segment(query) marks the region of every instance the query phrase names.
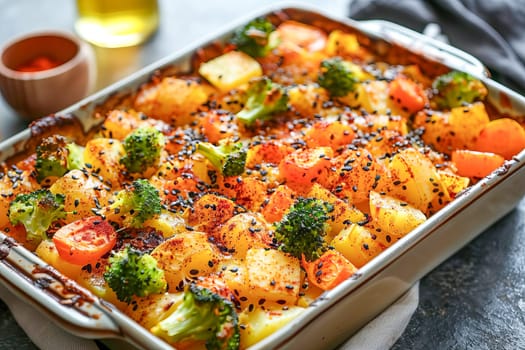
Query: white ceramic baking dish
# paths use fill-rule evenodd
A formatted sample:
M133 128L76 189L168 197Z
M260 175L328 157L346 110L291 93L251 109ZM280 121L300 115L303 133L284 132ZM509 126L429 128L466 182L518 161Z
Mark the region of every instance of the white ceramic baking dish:
M493 174L476 184L420 226L359 270L357 274L334 289L325 293L299 317L286 326L254 346L253 349L315 349L335 347L372 319L404 293L410 286L515 207L525 194L525 151L521 153ZM389 22L379 21L358 22L345 18L338 18L304 6L282 5L268 8L240 19L226 28L142 70L57 114L33 125L28 129L0 144L0 160L5 160L34 146L34 140L56 126L66 131L70 128L81 128L87 132L102 121L93 117L93 111L110 97L123 96L135 90L156 72L173 66L182 71L189 69L191 57L196 50L214 41L228 37L234 29L254 18L276 13L330 30L339 26L357 32L375 41L402 46L414 53L454 69L465 71L482 80L489 89L489 102L503 113L520 116L525 115L525 98L490 79L487 71L479 61L461 51ZM146 349L168 349L172 347L147 331L118 310L66 278L4 234L0 232L0 282L17 295L32 304L65 329L81 337L122 340L135 347Z

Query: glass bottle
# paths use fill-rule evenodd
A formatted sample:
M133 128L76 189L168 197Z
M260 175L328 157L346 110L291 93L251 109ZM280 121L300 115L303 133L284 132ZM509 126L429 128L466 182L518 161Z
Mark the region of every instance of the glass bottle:
M159 22L158 4L157 0L77 0L77 5L78 17L75 24L75 28L78 34L85 40L95 45L103 47L121 47L137 45L147 40L157 29Z

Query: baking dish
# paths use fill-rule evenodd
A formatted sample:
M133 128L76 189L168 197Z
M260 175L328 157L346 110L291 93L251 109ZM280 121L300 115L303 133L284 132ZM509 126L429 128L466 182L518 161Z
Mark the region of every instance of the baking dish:
M523 153L508 168L505 174L488 179L475 186L467 193L360 271L360 275L329 293L303 316L278 333L255 347L262 348L279 346L317 348L335 345L387 305L424 274L513 207L524 194L515 189L523 189ZM43 286L48 283L42 278L49 274L45 269L34 271L34 263L39 260L18 247L14 247L2 264L2 279L9 280L8 285L48 308L50 312L62 314L60 322L73 332L85 336L123 336L139 346L146 348L159 348L165 345L116 311L109 309L88 294L68 293L84 303L68 301L78 306L82 313L78 313L71 307L63 308L70 298L59 304L55 303L39 290L37 295L23 284L27 277L35 278L37 285ZM358 24L344 20L372 37L382 37L392 41L405 40L400 43L417 51L424 51L449 66L466 71L482 79L490 87L494 104L498 104L499 94L504 93L512 103L511 114L518 114L524 103L520 97L484 77L486 73L481 65L462 53L424 39L405 30L380 22ZM67 117L68 113L75 115L87 131L92 124L91 111L109 95L124 94L147 80L153 71L174 63L185 66L194 49L210 41L208 40L136 74L128 79L61 113L64 117L52 121L61 125L75 125L75 118ZM293 19L313 21L318 25L334 25L338 24L315 12L297 8L283 10ZM27 131L3 144L4 156L11 155L22 147L31 147L31 141L23 145L18 142L29 138L31 132ZM354 310L352 319L337 323L349 310ZM27 271L26 276L17 274L11 267ZM9 240L4 241L4 248L12 245ZM210 39L228 35L229 31L225 32ZM316 335L321 332L325 335L325 340ZM93 319L82 315L97 315ZM452 227L456 235L449 235ZM493 205L486 209L486 203ZM265 15L266 11L256 15ZM310 332L314 327L317 332Z

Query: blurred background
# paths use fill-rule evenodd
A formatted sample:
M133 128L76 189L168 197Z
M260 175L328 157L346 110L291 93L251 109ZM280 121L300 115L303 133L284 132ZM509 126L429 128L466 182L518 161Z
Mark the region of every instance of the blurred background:
M216 1L204 0L198 1L158 0L159 12L159 28L149 40L141 45L119 48L104 48L93 46L98 67L93 92L97 91L155 61L189 45L195 40L214 33L230 22L264 7L283 1L275 0L258 1L254 0L232 0ZM76 0L49 0L45 1L23 0L0 0L0 42L1 46L15 37L39 30L60 29L75 33L75 21L77 17ZM20 119L4 100L0 98L0 141L27 127L27 122ZM295 2L318 7L326 11L344 16L347 14L349 0L304 0Z

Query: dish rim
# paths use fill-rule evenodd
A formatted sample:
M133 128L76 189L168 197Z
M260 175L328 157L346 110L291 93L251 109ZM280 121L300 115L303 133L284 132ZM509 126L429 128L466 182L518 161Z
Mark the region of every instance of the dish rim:
M284 337L283 334L290 332L290 328L298 333L298 327L305 328L313 321L315 317L338 304L340 300L348 297L402 256L410 251L453 217L458 215L470 205L488 192L497 189L497 185L519 171L524 172L525 150L516 157L516 162L510 165L507 173L503 176L496 174L489 176L470 188L467 194L460 196L421 225L359 270L359 274L343 283L338 287L331 291L324 293L323 300L315 303L314 307L308 309L313 310L298 317L289 324L254 346L253 348L263 348L267 346L284 346L290 341L291 337ZM278 11L296 10L309 12L351 27L368 35L372 27L367 27L359 22L346 18L340 18L312 6L292 2L276 4L257 10L232 22L214 34L210 34L195 42L149 65L69 107L57 113L58 116L73 114L78 118L85 130L89 129L95 121L88 117L94 107L116 93L128 93L132 86L137 87L148 80L155 72L168 66L176 65L176 61L192 54L195 50L230 34L233 30L251 19ZM486 70L481 70L474 64L471 68L475 76L481 79L495 90L509 94L525 106L525 99L514 92L489 79ZM14 151L17 145L25 143L31 136L31 129L29 128L0 143L0 155L5 157L9 152L3 151L10 149ZM117 316L118 325L122 326L121 316L128 318L115 308L111 312L112 317ZM116 336L125 338L130 341L129 334L123 334L122 329L114 332ZM6 285L6 278L0 269L0 279ZM25 297L36 302L24 289ZM146 337L159 339L147 331ZM36 263L44 263L40 260L36 259ZM135 323L136 327L144 328ZM0 244L5 243L5 237ZM376 23L389 23L376 21ZM437 45L439 50L442 45Z

